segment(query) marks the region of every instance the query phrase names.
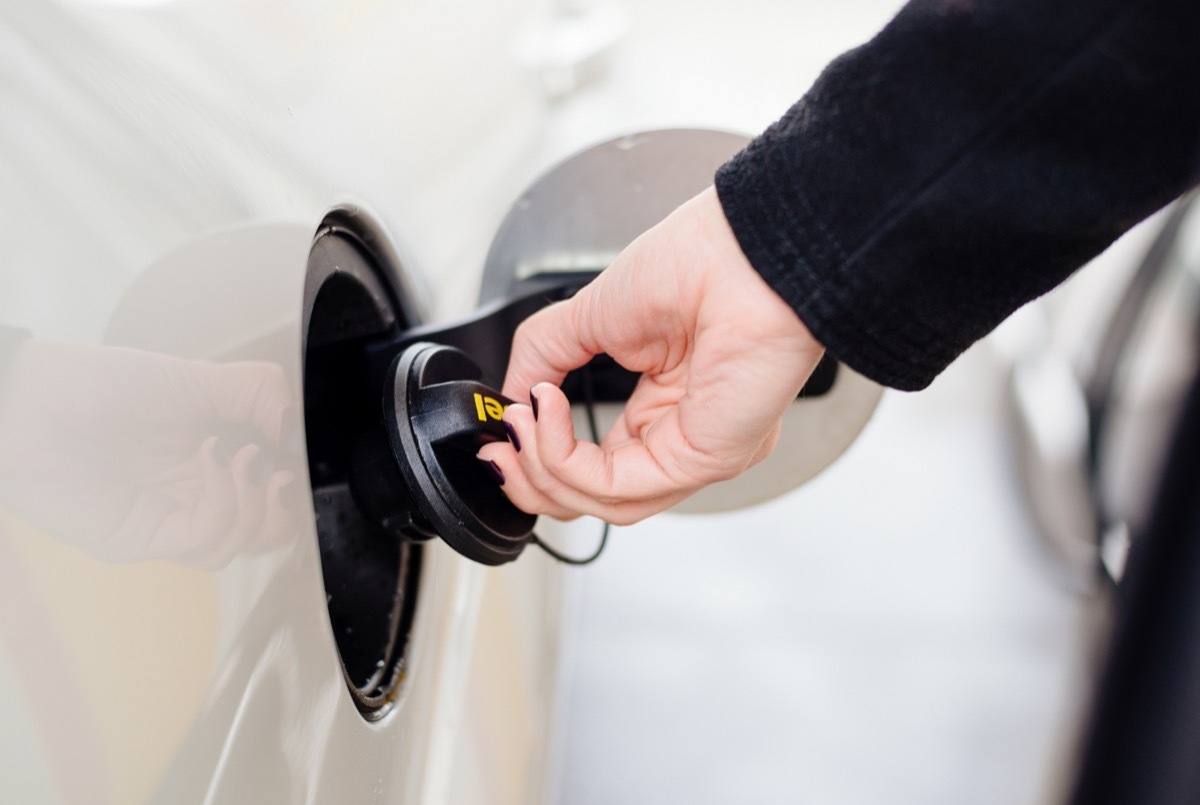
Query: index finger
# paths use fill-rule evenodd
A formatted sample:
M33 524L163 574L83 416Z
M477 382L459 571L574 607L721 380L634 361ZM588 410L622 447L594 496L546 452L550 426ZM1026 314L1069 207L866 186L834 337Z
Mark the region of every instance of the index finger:
M568 372L584 365L603 350L596 345L586 324L585 312L588 294L586 288L572 298L550 305L524 321L515 332L507 371L502 393L512 399L525 400L531 387L540 382L549 382L559 386Z

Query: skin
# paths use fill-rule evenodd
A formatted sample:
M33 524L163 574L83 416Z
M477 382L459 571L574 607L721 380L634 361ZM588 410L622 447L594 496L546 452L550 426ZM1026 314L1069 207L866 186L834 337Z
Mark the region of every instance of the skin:
M771 289L746 260L711 186L633 242L603 273L571 299L544 309L517 328L503 392L512 399L536 399L537 417L531 404L512 404L503 415L514 437L481 448L479 458L496 463L505 478L502 488L515 505L527 511L567 519L585 513L616 524L631 524L672 506L707 485L734 477L765 458L776 444L783 415L825 351L789 306ZM558 387L566 374L604 352L642 377L618 421L598 446L575 438L568 401Z
M17 352L0 406L0 505L48 534L102 561L119 562L165 559L201 569L220 569L239 553L260 551L285 542L295 532L302 498L297 471L278 450L292 396L282 369L272 364L248 362L221 364L187 360L138 350L32 340Z

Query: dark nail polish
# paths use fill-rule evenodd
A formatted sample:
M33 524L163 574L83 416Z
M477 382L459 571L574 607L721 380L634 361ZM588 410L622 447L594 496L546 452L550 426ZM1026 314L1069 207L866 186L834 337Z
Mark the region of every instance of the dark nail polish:
M506 481L503 471L494 460L487 460L480 458L479 461L486 469L498 485L504 485Z
M510 442L516 451L520 453L521 447L520 439L514 427L508 421L503 421L502 423Z
M538 399L531 389L529 394L533 417L535 422L538 420L539 412L539 408Z

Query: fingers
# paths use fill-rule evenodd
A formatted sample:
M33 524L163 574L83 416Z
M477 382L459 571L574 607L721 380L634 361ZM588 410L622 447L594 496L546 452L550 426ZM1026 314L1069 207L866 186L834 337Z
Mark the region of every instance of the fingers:
M552 384L538 384L532 392L537 401L538 414L535 420L533 405L511 405L503 416L516 436L511 445L491 444L481 450L479 457L496 462L504 477L503 491L518 508L559 518L587 514L621 525L635 522L670 507L703 485L685 477L674 477L664 470L643 442L632 439L610 450L575 438L568 399Z
M623 500L647 500L693 491L712 482L723 480L741 470L756 448L741 446L739 454L721 458L696 451L681 428L678 405L666 405L643 427L636 427L624 441L606 440L603 446L575 439L569 401L559 389L548 384L539 384L534 390L545 412L533 423L525 423L519 411L514 414L514 424L520 433L524 432L523 426L534 429L539 463L551 476L589 496L607 503Z
M477 455L479 460L493 464L499 472L497 479L506 495L518 508L530 513L545 514L560 520L571 520L581 513L557 502L538 489L522 469L514 443L492 443L481 448Z
M584 365L601 350L592 341L586 313L589 296L586 288L570 299L550 305L524 321L515 332L503 393L512 399L523 399L533 385L540 382L548 382L558 385L569 371Z
M237 554L256 552L281 543L293 532L298 522L299 501L286 499L284 490L296 480L296 473L288 469L275 469L269 452L255 445L247 445L237 452L228 468L236 496L236 511L231 524L218 543L211 546L204 558L206 566L221 568Z
M236 494L236 512L226 540L233 543L244 543L254 538L265 513L267 503L264 486L272 473L272 468L268 464L269 458L259 446L251 444L241 449L234 457L230 469Z
M500 470L503 480L501 488L512 503L522 510L531 513L547 515L563 521L569 521L579 516L581 512L557 503L534 486L522 469L514 451L510 446L497 444L488 446L479 451L481 460L493 461Z
M190 510L187 525L186 542L200 546L211 545L226 533L232 524L237 510L237 493L228 472L222 468L214 453L218 437L211 437L201 444L200 452L200 465L202 481L202 493Z
M159 558L172 560L197 569L216 570L224 567L237 555L256 552L280 544L296 530L299 506L286 491L295 486L296 474L288 469L274 469L269 452L254 444L245 445L224 460L217 452L218 437L209 437L200 447L194 459L193 480L185 475L174 480L173 485L143 491L119 533L144 535L137 543L142 546L124 556L123 560ZM147 505L156 501L164 502L156 517Z

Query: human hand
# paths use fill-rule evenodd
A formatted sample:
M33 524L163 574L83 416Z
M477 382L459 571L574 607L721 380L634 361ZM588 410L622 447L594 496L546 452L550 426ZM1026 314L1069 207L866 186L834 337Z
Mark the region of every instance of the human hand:
M479 458L496 463L504 477L503 489L513 503L524 510L565 519L585 513L619 525L635 522L672 506L708 484L734 477L767 456L777 441L782 417L825 351L793 311L753 269L739 247L713 188L708 188L633 242L604 272L572 298L546 308L523 323L516 332L503 393L514 400L529 397L532 404L511 404L502 418L511 427L511 444L495 443L481 448ZM620 418L598 446L575 438L569 402L558 387L567 373L603 352L641 377Z
M283 370L274 364L249 362L222 364L187 360L138 350L33 340L21 346L6 378L7 393L0 403L0 502L31 524L97 558L117 562L162 558L205 569L225 566L234 554L269 547L294 532L298 508L296 497L298 472L283 461L278 448L291 395Z

